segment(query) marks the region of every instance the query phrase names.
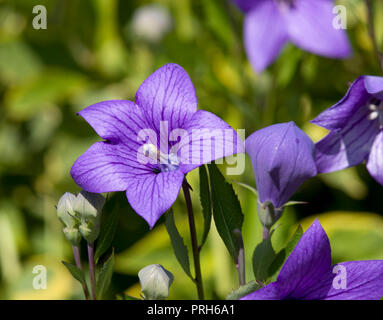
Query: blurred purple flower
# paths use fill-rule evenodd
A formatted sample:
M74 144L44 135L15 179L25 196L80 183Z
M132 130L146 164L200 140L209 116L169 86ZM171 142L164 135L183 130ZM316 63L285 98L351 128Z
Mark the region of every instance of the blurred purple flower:
M299 47L305 50L322 56L334 58L344 58L350 55L351 49L345 30L337 29L333 26L333 21L336 16L333 13L334 4L332 0L232 0L235 4L245 12L244 29L244 38L245 48L248 57L254 69L258 72L262 72L267 66L273 62L287 42L290 41Z
M271 202L275 208L281 208L289 199L304 181L316 175L317 172L314 160L314 145L310 138L300 129L296 126L294 122L275 124L257 131L248 137L245 142L246 150L250 157L252 162L258 193L260 203Z
M184 69L174 64L167 64L155 72L145 80L136 93L135 102L120 100L104 101L87 107L79 113L105 141L95 143L75 162L71 170L72 177L79 186L90 192L97 193L119 191L126 191L127 199L134 210L145 219L152 228L161 215L173 205L187 173L204 163L239 152L243 152L243 142L229 125L212 113L201 110L197 111L197 100L193 84ZM214 147L211 142L213 137Z
M340 263L331 267L331 250L329 240L319 221L315 220L311 226L304 234L284 264L277 278L277 280L242 298L244 300L363 300L379 300L383 295L383 260L359 261L353 261Z
M370 173L379 183L383 185L383 77L369 76L361 76L353 83L343 99L322 113L311 122L332 131L320 141L316 143L316 161L319 173L323 173L335 171L356 165L366 160L367 162L367 168Z

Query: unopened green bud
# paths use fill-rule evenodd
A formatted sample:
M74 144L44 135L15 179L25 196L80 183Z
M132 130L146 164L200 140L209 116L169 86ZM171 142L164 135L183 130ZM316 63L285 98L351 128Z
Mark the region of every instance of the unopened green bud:
M76 200L76 196L68 192L67 191L60 199L57 206L57 215L60 220L64 225L63 232L68 241L70 241L73 245L77 245L80 243L81 237L79 230L78 231L79 220L73 208Z
M67 227L63 229L63 232L67 240L73 244L73 245L77 245L80 243L81 239L81 235L79 229L75 228L69 228Z
M172 273L168 271L159 264L154 264L145 267L139 271L138 276L140 280L141 288L142 293L145 300L161 300L167 298L169 294L169 289L174 279Z
M272 202L268 201L263 202L265 203L257 203L257 209L259 218L262 224L265 228L270 229L273 224L278 220L279 220L282 214L284 209L283 207L279 208L275 208Z
M103 207L105 203L105 198L100 194L92 193L82 190L77 196L76 200L74 204L74 210L80 219L80 224L79 229L81 234L89 243L93 243L97 238L99 234L100 230L101 214Z
M61 222L67 227L71 228L75 226L77 224L76 215L73 209L76 198L76 196L71 193L67 192L60 198L60 199L57 206L57 215Z

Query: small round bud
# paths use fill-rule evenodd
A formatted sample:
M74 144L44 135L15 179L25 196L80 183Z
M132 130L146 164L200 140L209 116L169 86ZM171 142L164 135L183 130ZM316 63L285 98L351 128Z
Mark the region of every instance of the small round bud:
M159 264L154 264L145 267L139 271L138 276L140 280L141 288L142 293L145 300L161 300L167 298L169 294L169 289L174 279L172 273L168 271Z
M74 210L80 219L80 225L79 229L81 234L89 243L93 243L97 238L99 234L100 230L101 214L103 207L105 203L105 198L101 194L91 193L87 192L83 190L77 196L76 200L74 204Z
M81 239L81 235L79 229L75 228L69 228L67 227L63 229L63 232L67 240L73 244L73 245L77 245L80 243Z
M75 226L78 223L76 219L76 215L73 209L74 203L76 199L76 196L71 193L67 192L60 198L60 199L57 206L57 215L60 220L66 227L71 228Z

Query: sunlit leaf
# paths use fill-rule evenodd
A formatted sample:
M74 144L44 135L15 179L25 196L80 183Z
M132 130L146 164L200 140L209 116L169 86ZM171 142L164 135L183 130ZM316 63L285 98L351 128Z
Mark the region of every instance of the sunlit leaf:
M210 229L211 223L212 214L211 197L209 185L209 181L206 168L205 166L201 166L199 167L200 189L200 200L202 207L202 211L204 218L204 229L200 246L201 249L207 238Z
M187 247L184 245L184 241L179 233L175 224L173 211L171 210L166 213L166 220L165 224L177 259L186 274L193 280L193 276L191 275L190 268L189 256Z
M243 216L240 204L231 184L226 181L224 177L215 164L208 165L209 170L210 182L212 195L214 219L218 232L235 262L238 256L238 245L233 233L234 229L242 230Z
M99 299L103 299L109 288L111 281L113 273L114 267L114 253L113 251L111 255L103 265L101 269L98 273L96 280L97 290L97 298Z
M261 286L257 283L258 282L252 281L248 283L231 292L226 296L226 300L238 300L243 297L261 288Z

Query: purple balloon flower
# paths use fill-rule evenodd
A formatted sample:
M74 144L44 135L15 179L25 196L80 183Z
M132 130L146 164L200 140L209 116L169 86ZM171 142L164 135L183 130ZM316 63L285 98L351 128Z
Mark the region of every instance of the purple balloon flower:
M275 208L281 208L289 199L304 181L316 175L317 172L314 160L314 145L310 138L300 129L296 126L294 122L275 124L257 131L248 137L245 142L246 150L250 157L252 162L260 202L264 203L269 200Z
M335 171L359 164L365 160L367 161L367 168L370 173L379 183L383 185L383 81L383 77L369 76L361 76L352 84L344 98L336 104L323 112L311 122L330 130L329 134L316 144L316 161L319 173L323 173Z
M244 29L244 36L245 48L248 57L254 69L258 72L262 72L267 66L273 62L287 42L290 41L299 47L305 50L322 56L334 58L344 58L350 55L351 49L347 36L344 30L335 28L332 23L336 17L333 13L334 3L332 0L231 0L245 12Z
M284 264L277 278L277 280L242 298L245 300L286 300L290 299L303 300L379 300L383 295L383 260L359 261L350 261L331 266L331 250L329 240L319 221L315 220L311 226L304 234Z
M201 110L197 111L197 100L193 84L184 69L174 64L167 64L155 72L145 80L136 93L135 102L120 100L104 101L87 107L79 113L105 141L93 144L74 164L71 170L71 174L76 183L85 190L95 193L125 191L129 202L133 209L146 220L151 228L163 213L170 208L175 201L187 173L202 164L239 152L243 152L243 142L229 125L212 113Z

